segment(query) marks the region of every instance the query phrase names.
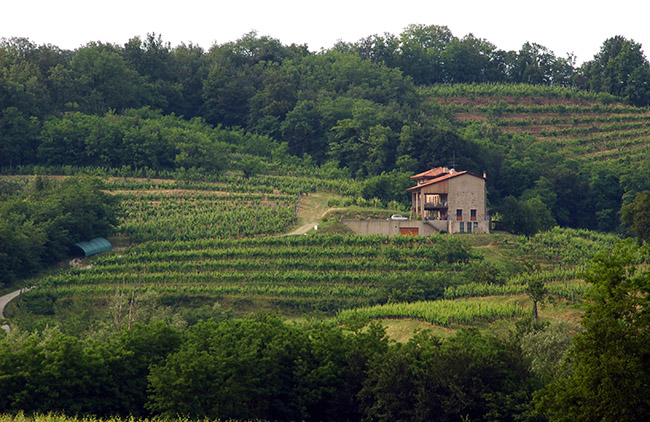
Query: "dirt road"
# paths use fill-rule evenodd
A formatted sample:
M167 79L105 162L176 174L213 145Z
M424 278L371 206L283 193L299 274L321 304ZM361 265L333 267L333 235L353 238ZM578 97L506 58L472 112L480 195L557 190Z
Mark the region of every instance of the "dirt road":
M301 198L298 207L298 217L300 224L300 226L286 235L298 235L303 234L316 227L321 218L331 211L340 208L334 208L328 207L328 200L334 196L330 194L314 193Z
M30 290L23 288L7 294L0 297L0 318L5 318L4 314L4 310L7 304L12 300L17 297L21 295L23 291ZM5 324L0 327L9 333L12 330L8 324Z

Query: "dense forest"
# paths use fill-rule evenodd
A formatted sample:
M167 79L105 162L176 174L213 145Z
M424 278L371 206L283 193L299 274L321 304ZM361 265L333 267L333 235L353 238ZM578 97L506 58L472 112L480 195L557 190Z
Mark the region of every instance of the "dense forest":
M619 209L649 187L650 164L645 160L636 164L584 163L558 152L557 145L520 134L505 134L489 123L460 127L450 113L427 94L427 87L437 84L474 83L533 84L557 87L560 96L569 97L583 91L605 103L618 101L644 107L650 104L650 66L639 44L620 36L607 39L594 59L576 67L574 57L561 58L539 44L525 43L519 51L502 51L488 41L469 35L459 39L443 26L410 25L400 35L375 35L314 53L302 45L283 45L276 39L250 32L237 41L213 46L207 51L193 44L172 46L153 33L143 40L136 36L123 46L92 42L71 52L49 45L36 46L27 39L3 39L0 43L0 168L9 173L33 172L36 167L64 173L71 168L88 167L108 169L125 174L218 175L233 169L249 175L260 173L313 173L318 166L327 177L353 177L366 181L363 197L408 203L404 188L409 185L409 175L441 164L488 175L489 202L504 214L529 213L532 223L516 231L526 233L556 225L612 231L620 230Z

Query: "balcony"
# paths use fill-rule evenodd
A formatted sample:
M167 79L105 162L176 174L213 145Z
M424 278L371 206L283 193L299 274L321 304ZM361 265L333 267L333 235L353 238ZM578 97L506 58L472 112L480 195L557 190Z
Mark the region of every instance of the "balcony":
M424 209L427 210L440 210L447 209L448 207L448 202L446 201L436 201L432 202L428 202L424 204Z

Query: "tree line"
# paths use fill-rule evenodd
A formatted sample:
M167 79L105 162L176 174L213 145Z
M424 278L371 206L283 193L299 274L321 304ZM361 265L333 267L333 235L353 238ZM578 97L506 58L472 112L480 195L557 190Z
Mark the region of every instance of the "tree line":
M376 174L418 161L420 167L425 163L413 153L423 137L450 138L442 115L417 93L416 87L430 84L471 82L520 83L566 86L613 94L636 105L648 105L650 101L650 67L639 44L619 36L607 39L594 59L575 69L573 58L558 58L551 51L535 43L525 43L519 51L502 51L486 40L469 35L459 39L443 26L410 25L399 35L370 36L353 43L340 43L328 50L313 54L303 45L282 45L278 40L252 32L233 42L213 46L207 51L193 44L173 46L151 33L143 40L136 36L122 46L93 41L73 51L62 50L52 45L36 45L23 38L1 39L0 44L0 124L2 139L2 166L21 164L38 158L34 153L43 135L39 132L47 120L75 112L102 116L110 112L120 114L129 109L146 107L189 119L199 117L212 126L237 127L286 143L291 154L301 157L306 153L319 164L334 159L353 174Z
M103 339L78 339L51 328L26 336L11 335L0 341L0 408L4 412L46 413L61 412L69 415L186 417L191 419L313 421L404 420L458 420L462 418L511 420L533 410L532 395L540 380L527 368L524 353L511 342L469 330L443 341L425 332L405 344L389 343L382 326L376 324L347 331L331 323L318 323L304 327L284 322L270 315L258 314L242 320L233 319L201 321L182 333L162 323L134 326Z

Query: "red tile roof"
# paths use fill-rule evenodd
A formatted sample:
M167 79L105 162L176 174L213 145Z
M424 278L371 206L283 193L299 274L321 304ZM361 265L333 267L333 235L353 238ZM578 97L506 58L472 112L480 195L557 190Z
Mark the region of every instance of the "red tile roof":
M428 182L417 185L407 189L407 191L414 191L446 180L465 174L469 174L473 176L479 177L465 171L460 172L448 173L434 179Z
M444 174L448 174L450 170L444 167L438 167L433 169L411 176L411 179L418 180L418 179L433 178L437 177Z

